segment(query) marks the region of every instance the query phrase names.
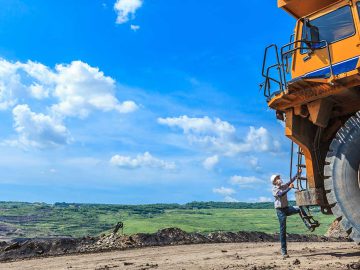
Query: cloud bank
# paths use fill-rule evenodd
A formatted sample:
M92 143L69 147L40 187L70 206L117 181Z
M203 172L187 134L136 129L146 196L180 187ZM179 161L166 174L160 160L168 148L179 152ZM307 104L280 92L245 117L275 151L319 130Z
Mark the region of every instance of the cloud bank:
M199 145L215 153L227 156L234 156L240 153L259 152L277 152L280 148L280 142L272 137L268 130L262 127L259 128L249 127L248 134L240 136L234 126L229 123L218 118L212 119L206 116L201 118L191 118L185 115L178 117L158 118L158 122L159 124L181 129L188 139L189 143Z
M14 119L14 127L19 136L18 140L24 146L44 147L65 144L70 142L70 133L63 122L67 117L85 118L95 111L100 111L104 112L113 111L123 114L135 111L138 107L134 101L119 101L115 94L116 81L98 69L80 61L74 61L68 64L59 64L53 69L45 65L31 61L24 62L10 62L0 58L0 110L12 110ZM33 112L29 104L38 100L42 102L45 112L37 113Z

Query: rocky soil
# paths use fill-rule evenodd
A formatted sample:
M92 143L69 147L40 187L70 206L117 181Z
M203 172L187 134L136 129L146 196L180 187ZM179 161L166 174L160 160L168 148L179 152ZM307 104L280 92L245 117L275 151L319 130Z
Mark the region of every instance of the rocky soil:
M340 222L341 221L335 220L334 221L330 226L328 230L325 235L326 237L341 238L347 238L348 236L348 235L345 230L341 227Z
M41 257L65 255L71 254L100 252L116 250L124 250L134 248L181 245L221 243L248 243L277 242L279 238L277 234L269 234L257 232L216 232L208 234L192 233L187 233L177 228L164 229L152 234L137 234L129 236L125 235L104 235L100 237L68 238L29 239L16 239L18 240L0 242L0 261L10 261ZM338 242L349 241L348 239L340 238L331 238L323 236L290 234L287 239L292 242Z

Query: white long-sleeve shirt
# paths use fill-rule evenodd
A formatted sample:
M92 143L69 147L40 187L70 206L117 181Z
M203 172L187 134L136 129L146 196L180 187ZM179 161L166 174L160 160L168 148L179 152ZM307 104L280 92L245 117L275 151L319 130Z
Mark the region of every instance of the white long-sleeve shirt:
M287 193L290 189L288 184L286 184L279 186L275 185L273 186L272 191L274 198L275 198L274 203L275 208L283 208L288 207L288 204Z

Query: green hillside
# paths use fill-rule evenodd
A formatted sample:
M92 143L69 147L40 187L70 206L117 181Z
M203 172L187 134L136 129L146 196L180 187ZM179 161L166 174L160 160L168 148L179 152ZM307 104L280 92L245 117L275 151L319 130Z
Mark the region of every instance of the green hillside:
M278 222L272 203L237 203L195 202L183 205L173 204L133 205L74 204L58 203L53 205L40 203L0 202L0 226L9 229L8 236L15 237L37 237L60 236L70 236L79 237L89 235L98 235L105 232L109 232L117 222L122 221L125 226L124 233L129 234L141 232L154 232L160 229L170 227L178 227L189 232L235 231L258 231L273 233L278 231ZM288 219L288 232L293 233L308 233L298 216L293 216ZM333 216L324 216L316 211L315 215L322 225L315 233L323 235L333 220Z

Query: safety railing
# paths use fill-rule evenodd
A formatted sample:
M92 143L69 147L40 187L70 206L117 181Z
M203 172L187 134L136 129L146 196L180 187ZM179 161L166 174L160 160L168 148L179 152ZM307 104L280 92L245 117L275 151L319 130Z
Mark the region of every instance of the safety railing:
M260 89L264 88L264 96L268 98L270 98L272 94L271 91L271 82L273 82L277 84L279 88L278 90L283 91L284 91L284 83L283 79L284 75L284 68L280 60L279 56L279 52L278 48L276 44L272 44L265 48L265 49L262 68L262 75L265 79L265 81L260 85ZM275 53L275 59L276 63L268 66L267 65L268 53L272 48ZM270 76L270 72L274 69L278 69L278 78L273 78L275 77Z
M334 75L332 58L328 42L324 40L320 41L294 40L286 44L280 48L280 53L281 57L279 57L279 52L278 48L276 44L272 44L265 48L262 69L262 75L266 80L260 85L260 89L263 89L264 96L269 100L275 94L283 92L288 88L288 82L287 77L290 72L290 65L289 60L297 50L306 50L307 57L310 58L314 51L320 49L327 49L327 54L329 61L330 77L331 79ZM275 63L268 66L267 65L268 56L271 49L274 51L275 59ZM275 83L278 87L276 91L271 91L272 83ZM278 76L274 77L271 72L275 69L277 69L277 75ZM304 43L307 46L303 46Z

